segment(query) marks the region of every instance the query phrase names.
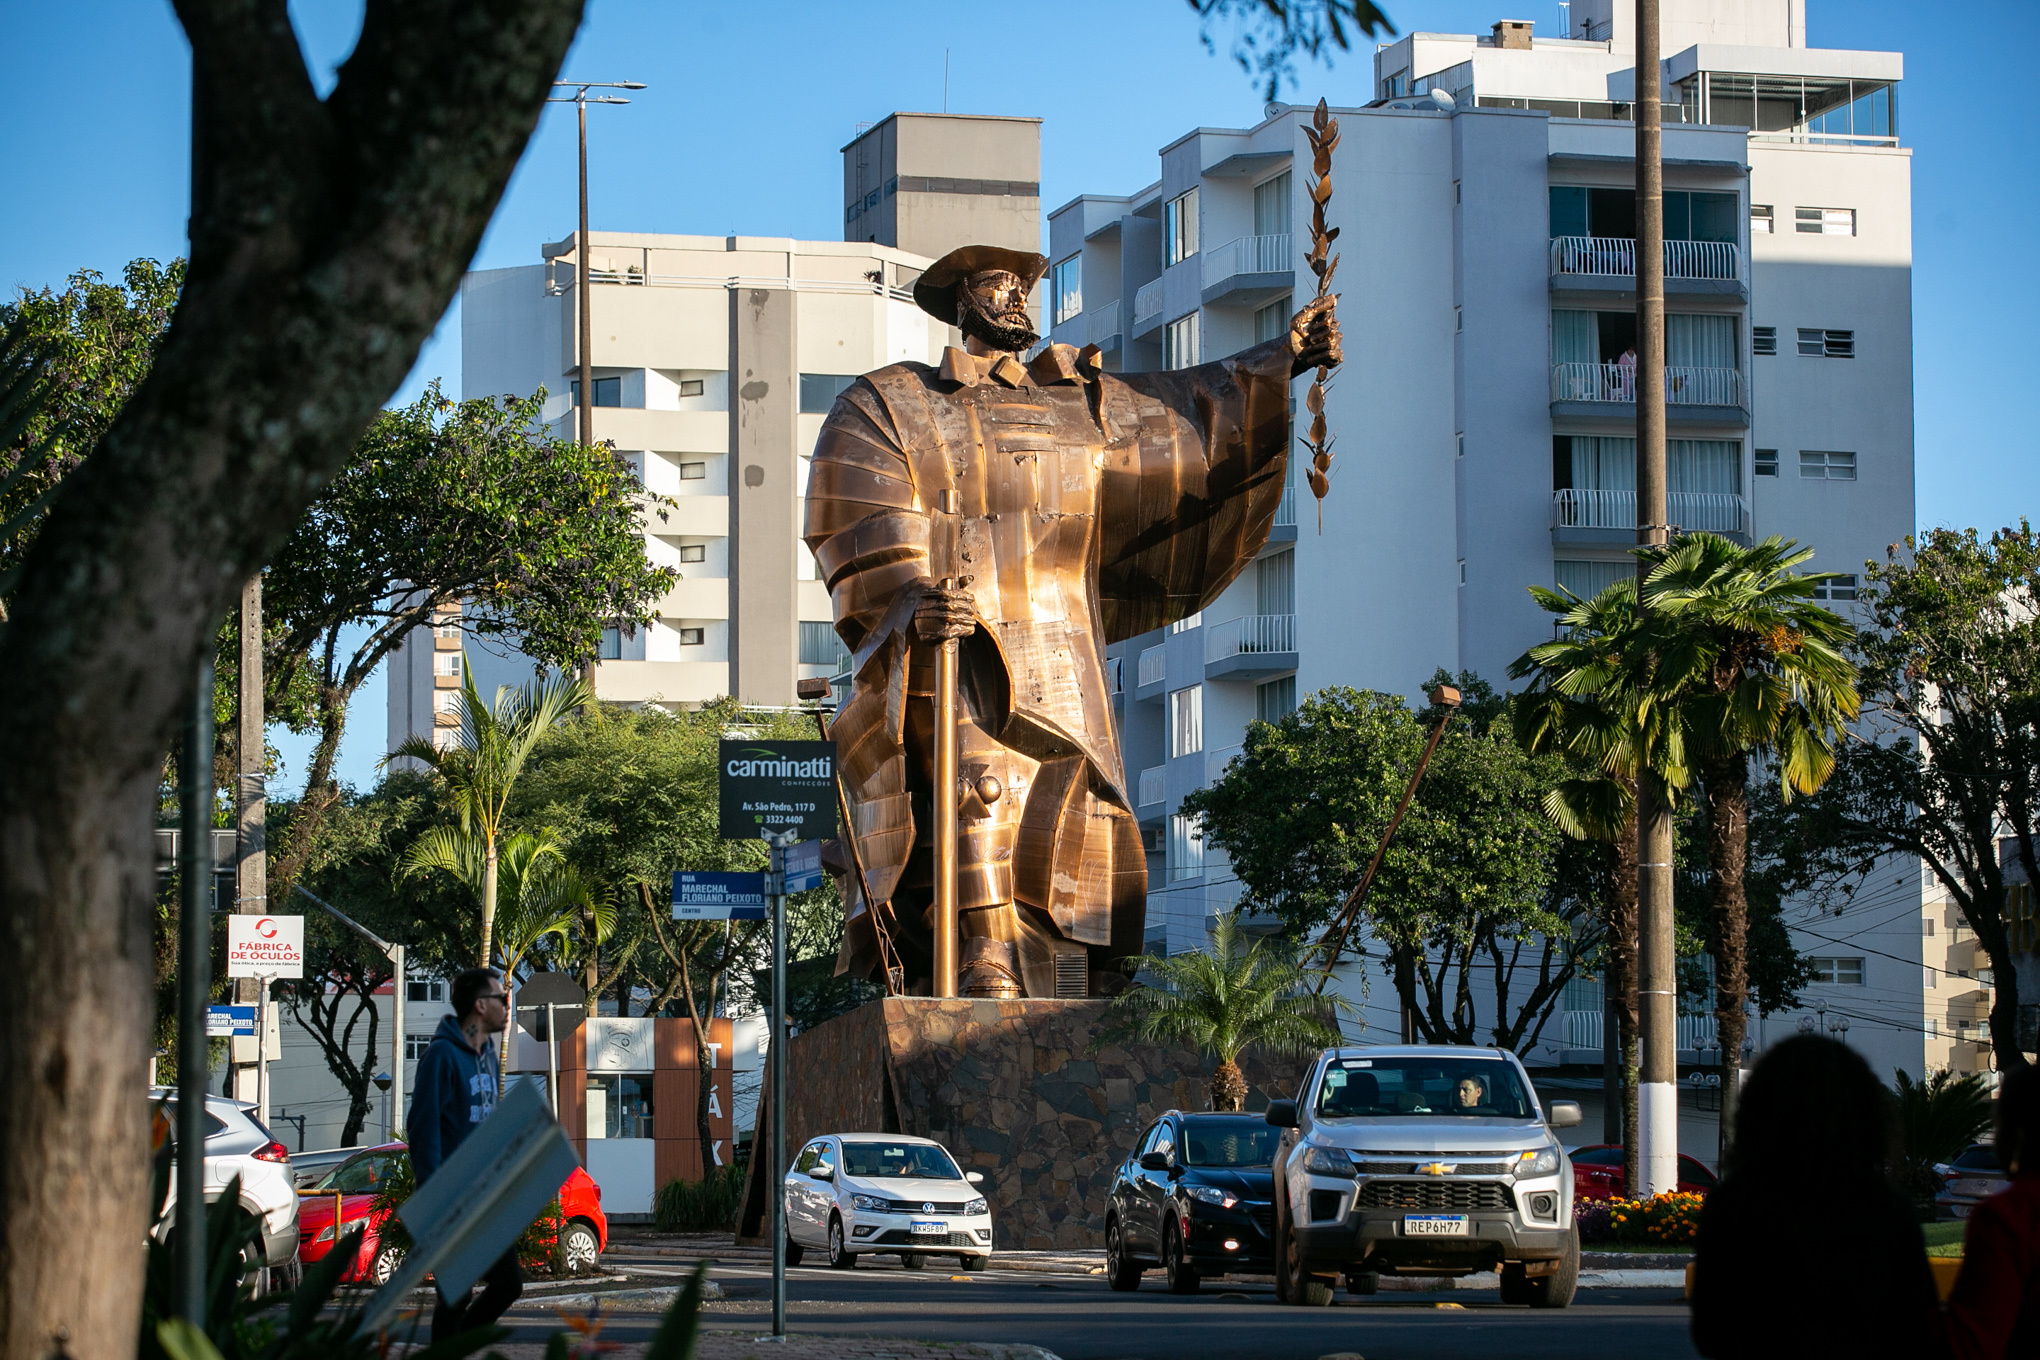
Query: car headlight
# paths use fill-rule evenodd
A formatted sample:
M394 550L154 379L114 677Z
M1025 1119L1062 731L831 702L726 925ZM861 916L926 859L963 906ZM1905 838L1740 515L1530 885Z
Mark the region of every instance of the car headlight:
M335 1234L335 1227L330 1225L319 1233L313 1238L314 1244L333 1241Z
M983 1197L976 1197L966 1203L963 1210L964 1216L977 1216L987 1214L989 1208L987 1200Z
M890 1210L890 1201L886 1198L862 1194L853 1194L852 1199L854 1209L872 1212L886 1212Z
M1353 1163L1345 1150L1337 1148L1311 1147L1304 1156L1304 1169L1311 1174L1333 1177L1352 1178L1356 1173Z
M1560 1151L1554 1146L1522 1152L1513 1173L1519 1177L1530 1177L1554 1174L1560 1169Z
M1193 1199L1225 1208L1234 1207L1238 1202L1236 1197L1220 1188L1202 1185L1185 1187L1184 1192Z

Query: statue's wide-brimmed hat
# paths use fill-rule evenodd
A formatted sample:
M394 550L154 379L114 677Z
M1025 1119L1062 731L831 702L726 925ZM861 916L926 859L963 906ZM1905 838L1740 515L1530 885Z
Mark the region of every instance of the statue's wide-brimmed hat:
M950 325L957 325L957 297L960 286L972 275L989 270L1003 270L1017 275L1030 291L1045 273L1048 261L1043 255L988 245L971 245L952 251L939 259L916 281L913 291L916 302L923 310Z

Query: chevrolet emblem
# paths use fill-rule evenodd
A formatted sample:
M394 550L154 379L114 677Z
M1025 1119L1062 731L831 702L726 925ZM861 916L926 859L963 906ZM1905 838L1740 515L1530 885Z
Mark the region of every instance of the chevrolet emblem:
M1437 1176L1441 1176L1451 1174L1456 1171L1456 1165L1439 1162L1435 1162L1427 1164L1422 1164L1417 1168L1421 1173Z

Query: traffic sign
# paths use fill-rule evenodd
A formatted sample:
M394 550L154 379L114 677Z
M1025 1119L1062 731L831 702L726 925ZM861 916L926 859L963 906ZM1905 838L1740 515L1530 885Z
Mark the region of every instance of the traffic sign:
M206 1010L206 1033L208 1038L235 1037L255 1037L257 1017L257 1006L209 1005Z
M672 916L680 920L766 920L766 874L754 872L683 872L673 874Z
M834 836L837 830L836 746L830 741L764 741L722 740L719 751L720 835L732 839L757 840L772 832L794 832L802 841Z
M826 872L821 863L821 842L816 839L799 843L785 851L785 892L791 894L820 887L825 880Z
M298 915L231 914L227 916L228 929L226 976L234 978L303 978L303 917Z

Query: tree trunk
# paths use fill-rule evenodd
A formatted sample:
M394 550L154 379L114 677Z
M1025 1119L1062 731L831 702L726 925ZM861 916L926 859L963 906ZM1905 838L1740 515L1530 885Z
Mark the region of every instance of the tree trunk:
M492 837L486 846L482 890L480 933L477 967L491 967L492 939L497 900L499 851Z
M198 669L243 581L269 557L404 376L446 309L531 132L580 17L580 0L427 0L367 6L360 36L327 99L319 99L282 0L177 0L192 53L193 133L189 276L153 368L94 451L66 480L26 558L0 639L0 917L17 970L0 996L0 1360L39 1360L55 1352L106 1360L134 1354L149 1213L145 1084L151 1023L150 950L158 776Z
M1606 992L1616 1019L1621 1113L1621 1139L1626 1186L1641 1185L1638 1097L1639 1057L1638 932L1639 926L1637 832L1637 814L1633 811L1614 847L1616 855L1611 884L1606 931Z
M1245 1097L1247 1093L1247 1083L1237 1063L1231 1059L1225 1059L1218 1064L1210 1083L1210 1095L1213 1111L1238 1112L1243 1110Z
M1708 855L1716 917L1715 962L1715 1011L1718 1041L1722 1058L1719 1157L1725 1163L1733 1141L1742 1047L1746 1032L1746 1008L1748 995L1746 866L1748 835L1747 756L1740 754L1702 763L1701 774L1708 807Z

